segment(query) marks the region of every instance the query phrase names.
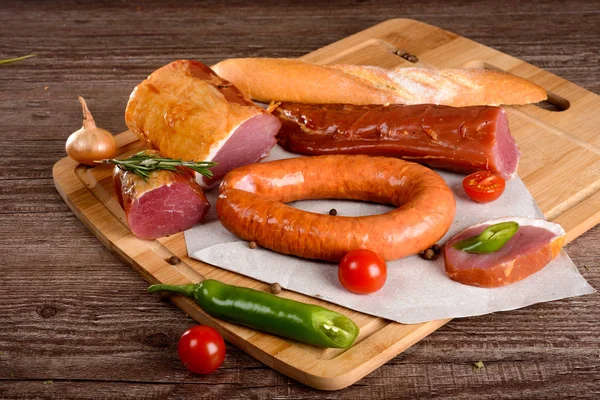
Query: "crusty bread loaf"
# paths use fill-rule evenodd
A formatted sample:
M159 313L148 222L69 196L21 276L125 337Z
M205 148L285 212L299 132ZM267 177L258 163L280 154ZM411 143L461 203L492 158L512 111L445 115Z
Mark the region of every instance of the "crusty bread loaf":
M545 90L532 82L508 73L482 69L442 69L438 70L411 68L386 69L372 66L334 65L329 66L308 63L300 60L290 59L247 58L225 60L211 67L219 76L231 82L248 97L262 102L277 101L286 101L308 103L383 104L391 103L404 104L435 104L459 107L477 105L524 104L538 102L548 98Z
M392 91L375 88L370 82L338 69L293 59L249 58L243 59L227 59L211 67L218 75L231 82L245 95L255 100L267 102L272 101L287 101L307 103L383 104L396 102L396 94Z

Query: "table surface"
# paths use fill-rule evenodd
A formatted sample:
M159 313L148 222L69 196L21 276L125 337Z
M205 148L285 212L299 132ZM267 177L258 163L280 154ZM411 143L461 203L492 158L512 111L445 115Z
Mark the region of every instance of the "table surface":
M297 1L278 1L276 8L265 2L154 2L32 2L4 1L0 10L0 59L36 52L36 58L0 66L0 110L2 155L0 159L0 275L2 279L0 306L0 398L180 398L204 396L218 398L353 398L357 399L422 397L473 398L534 398L561 397L598 398L600 394L600 294L596 294L531 306L524 309L453 321L347 389L336 392L319 392L281 375L229 344L224 365L210 376L192 375L180 364L176 352L178 337L195 322L166 300L146 294L146 284L135 271L108 250L77 220L54 189L50 167L63 156L66 137L81 126L81 112L76 97L84 95L99 125L115 133L125 130L123 111L132 88L155 69L175 59L198 59L208 64L230 57L297 57L392 17L414 18L449 30L534 64L600 94L600 3L596 1L523 2L519 1L428 1L399 3L394 1L331 1L310 5ZM600 288L600 225L565 247L584 277L596 288ZM475 371L472 364L483 360L484 368Z

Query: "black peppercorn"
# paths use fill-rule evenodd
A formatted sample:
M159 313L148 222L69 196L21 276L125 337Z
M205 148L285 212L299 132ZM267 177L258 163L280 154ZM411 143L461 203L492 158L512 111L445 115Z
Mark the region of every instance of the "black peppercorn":
M419 252L420 257L426 260L435 260L439 257L441 250L441 246L440 246L436 244L431 247L427 249L420 253Z
M412 63L415 63L419 61L417 57L414 55L409 53L404 50L398 50L394 53L397 55L403 58Z
M176 265L180 263L181 261L181 259L179 257L175 256L171 256L167 261L168 263L172 265Z
M435 252L430 248L429 248L420 253L420 254L423 259L430 260L432 260L437 257L436 256Z
M273 294L278 294L280 293L282 289L280 284L276 282L272 284L271 284L269 288L270 292Z

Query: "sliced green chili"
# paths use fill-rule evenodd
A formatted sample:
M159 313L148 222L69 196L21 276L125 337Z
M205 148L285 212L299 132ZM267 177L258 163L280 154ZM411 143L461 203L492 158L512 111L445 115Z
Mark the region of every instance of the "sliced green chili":
M519 224L513 221L509 221L492 225L487 228L479 235L462 240L452 245L456 249L472 253L491 253L499 250L515 235L519 228Z
M198 305L209 315L253 328L259 330L313 345L325 347L347 348L351 346L360 331L357 325L348 317L322 307L299 302L252 289L230 285L212 279L208 279L196 284L182 285L172 285L160 284L152 285L147 289L151 293L163 291L180 293L195 300Z

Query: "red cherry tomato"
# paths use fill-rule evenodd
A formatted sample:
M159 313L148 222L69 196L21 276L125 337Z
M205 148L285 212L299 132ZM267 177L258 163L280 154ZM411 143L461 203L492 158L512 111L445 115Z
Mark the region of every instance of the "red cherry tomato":
M183 365L191 371L200 374L207 374L212 372L218 368L224 361L226 348L225 343L221 335L213 328L206 326L199 325L191 328L183 333L178 343L178 354Z
M485 203L493 201L499 198L505 190L506 183L504 179L494 174L490 171L479 171L469 175L463 180L463 187L467 195L476 202Z
M344 256L339 265L338 272L338 277L342 285L348 290L355 293L364 294L376 292L384 286L387 276L387 271L386 262L376 253L370 250L364 249L358 249L349 252Z

